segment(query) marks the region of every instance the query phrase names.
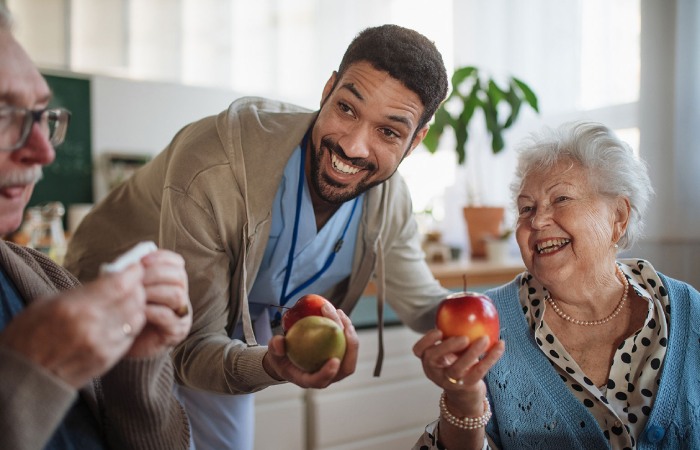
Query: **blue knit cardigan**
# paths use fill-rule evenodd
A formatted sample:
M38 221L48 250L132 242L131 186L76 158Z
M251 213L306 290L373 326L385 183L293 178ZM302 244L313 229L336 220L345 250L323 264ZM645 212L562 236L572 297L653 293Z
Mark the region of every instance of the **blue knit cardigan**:
M517 290L522 281L519 275L512 283L486 292L498 307L501 324L501 337L506 343L506 352L487 375L486 381L494 414L486 430L499 449L609 449L609 442L588 409L570 391L537 345L522 310ZM641 436L635 437L638 449L700 449L700 293L689 284L660 275L663 285L668 290L671 312L669 340L660 384L648 422Z

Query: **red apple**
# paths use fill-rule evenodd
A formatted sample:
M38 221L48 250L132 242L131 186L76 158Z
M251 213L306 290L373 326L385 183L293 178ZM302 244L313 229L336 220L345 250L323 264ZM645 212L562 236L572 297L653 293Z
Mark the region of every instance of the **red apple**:
M331 302L322 296L315 294L307 294L298 299L298 300L292 307L284 312L282 316L282 327L285 332L291 329L292 326L300 319L310 315L319 316L323 316L321 309L326 304L331 304Z
M331 319L321 316L311 315L299 319L287 332L284 339L287 356L292 363L306 372L312 373L317 371L330 359L334 357L342 360L346 350L346 341L343 328Z
M474 292L460 292L448 296L442 300L438 307L436 319L436 327L442 331L444 339L456 336L467 336L473 342L483 336L489 336L489 348L495 344L499 339L500 332L499 317L495 306L489 297L483 294Z

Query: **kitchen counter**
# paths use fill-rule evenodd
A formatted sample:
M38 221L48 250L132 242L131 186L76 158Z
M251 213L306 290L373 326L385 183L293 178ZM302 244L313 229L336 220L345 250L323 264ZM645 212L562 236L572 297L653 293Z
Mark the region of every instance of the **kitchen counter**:
M526 269L521 259L512 258L504 261L472 260L460 260L441 263L430 263L429 266L436 279L445 287L451 290L460 291L465 290L465 277L467 290L476 291L482 291L509 282ZM361 329L375 327L377 319L375 298L376 288L374 284L370 283L365 291L365 295L360 300L351 314L351 318L356 328ZM384 313L384 325L399 325L400 321L391 307L387 303Z
M499 285L509 282L525 270L525 266L520 258L513 258L502 261L477 260L457 261L453 261L442 263L430 264L430 268L434 275L442 285L450 289L464 290L465 278L466 276L467 290L471 290L470 286Z
M506 283L510 281L517 275L526 269L521 259L517 258L513 258L502 261L476 260L463 260L451 261L443 263L430 263L429 266L436 279L446 288L456 290L464 290L465 276L468 290L471 286L498 285ZM365 295L376 295L376 287L371 283L365 291Z

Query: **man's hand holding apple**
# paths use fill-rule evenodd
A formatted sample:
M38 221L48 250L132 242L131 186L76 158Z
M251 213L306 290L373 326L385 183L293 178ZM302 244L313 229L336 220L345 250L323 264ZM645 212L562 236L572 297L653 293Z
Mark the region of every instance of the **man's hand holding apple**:
M354 373L357 362L359 342L354 326L348 316L342 310L338 310L327 300L307 309L309 315L320 315L329 319L342 328L345 345L344 357L340 360L336 358L332 358L325 362L319 370L313 372L305 371L293 363L288 357L285 336L274 336L268 344L268 351L263 360L264 367L271 376L279 380L285 380L304 388L324 388ZM294 324L305 316L289 310L286 314L292 312L293 321L287 318L285 328L287 332ZM307 298L299 301L297 310L307 307ZM310 295L312 301L308 303L316 303L317 299L312 298L320 296ZM320 309L315 308L320 305Z

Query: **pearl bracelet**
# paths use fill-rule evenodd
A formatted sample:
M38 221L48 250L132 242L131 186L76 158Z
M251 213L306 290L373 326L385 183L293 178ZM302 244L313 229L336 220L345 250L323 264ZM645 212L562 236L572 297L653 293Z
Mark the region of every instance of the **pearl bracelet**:
M459 418L453 415L447 408L445 398L445 391L441 395L439 404L440 408L440 415L451 425L464 430L474 430L480 428L485 427L492 415L490 405L488 399L484 397L484 413L482 416L473 418L469 417Z

